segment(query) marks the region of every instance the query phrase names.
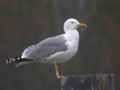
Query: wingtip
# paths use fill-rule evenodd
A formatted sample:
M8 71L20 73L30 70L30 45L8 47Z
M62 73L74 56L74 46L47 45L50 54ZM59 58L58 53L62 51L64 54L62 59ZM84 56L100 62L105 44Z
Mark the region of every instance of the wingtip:
M16 61L16 59L14 58L9 58L5 60L6 65L7 64L10 64Z

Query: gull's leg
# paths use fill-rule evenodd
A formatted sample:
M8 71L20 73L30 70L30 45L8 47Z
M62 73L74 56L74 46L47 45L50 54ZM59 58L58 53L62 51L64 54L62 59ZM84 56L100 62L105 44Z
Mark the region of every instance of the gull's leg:
M64 77L65 76L61 76L59 72L58 65L59 64L54 64L55 68L56 74L57 79L63 79Z

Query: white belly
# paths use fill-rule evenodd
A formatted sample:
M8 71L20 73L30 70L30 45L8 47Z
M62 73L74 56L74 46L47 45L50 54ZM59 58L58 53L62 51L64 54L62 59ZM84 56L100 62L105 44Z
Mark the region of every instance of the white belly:
M72 48L64 52L60 52L56 53L53 55L52 55L48 58L47 59L48 63L63 63L69 60L76 54L77 50L77 48L72 47Z

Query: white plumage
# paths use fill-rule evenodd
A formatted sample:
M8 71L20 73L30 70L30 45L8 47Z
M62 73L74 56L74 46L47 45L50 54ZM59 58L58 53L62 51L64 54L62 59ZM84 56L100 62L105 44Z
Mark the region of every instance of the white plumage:
M35 45L33 45L25 49L22 54L21 58L26 58L35 60L45 63L63 63L68 60L73 56L75 55L78 49L79 39L79 32L77 30L77 25L80 24L78 21L72 18L70 19L68 19L64 24L64 31L65 33L54 37L50 37L42 41ZM53 49L54 52L50 52L53 51L50 49ZM42 54L43 52L44 56L43 58ZM48 50L49 48L50 50ZM62 40L64 41L61 41ZM47 54L48 53L50 54Z

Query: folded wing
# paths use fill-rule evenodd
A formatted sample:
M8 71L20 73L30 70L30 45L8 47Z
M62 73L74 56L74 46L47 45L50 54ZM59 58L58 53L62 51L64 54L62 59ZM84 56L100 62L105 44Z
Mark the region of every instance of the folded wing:
M22 58L26 58L30 59L39 60L48 58L49 56L56 53L57 52L66 51L67 49L67 47L65 43L66 43L66 41L63 35L59 35L59 36L48 38L44 40L43 40L40 42L34 45L32 45L25 49L22 54Z

